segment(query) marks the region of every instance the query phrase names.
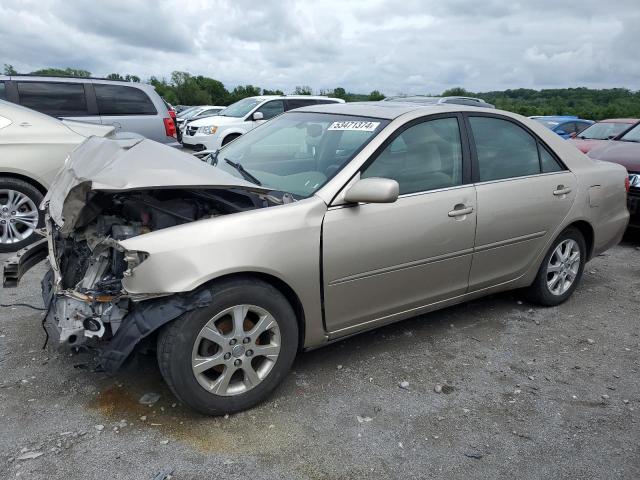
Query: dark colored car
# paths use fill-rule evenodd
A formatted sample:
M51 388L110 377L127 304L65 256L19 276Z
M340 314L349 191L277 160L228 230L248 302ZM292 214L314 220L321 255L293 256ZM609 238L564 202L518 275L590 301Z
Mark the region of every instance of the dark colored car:
M571 142L575 144L577 148L584 153L588 153L592 149L609 141L625 134L631 128L640 121L639 119L627 118L620 118L618 119L605 119L594 124L584 130L571 139Z
M628 207L630 214L630 226L638 228L640 225L640 124L636 124L635 126L615 139L602 145L592 149L588 154L590 158L616 163L625 167L629 174Z

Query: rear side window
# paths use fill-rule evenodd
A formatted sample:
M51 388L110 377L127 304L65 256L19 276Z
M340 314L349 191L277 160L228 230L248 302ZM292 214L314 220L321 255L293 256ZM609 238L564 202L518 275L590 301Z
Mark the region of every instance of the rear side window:
M316 100L310 99L289 99L291 100L287 100L287 109L289 110L306 106L313 105L317 104Z
M480 181L488 181L537 174L541 173L540 163L536 139L526 131L511 121L488 117L472 117L469 120L475 143Z
M538 143L539 150L540 154L540 160L541 168L543 173L547 173L559 171L563 170L563 168L555 158L542 144Z
M100 115L153 115L157 114L157 110L150 99L145 92L138 88L118 85L94 84L98 108Z
M0 82L0 99L5 100L6 100L6 89L5 82Z
M17 86L19 95L19 103L24 106L49 115L56 116L80 116L88 114L84 85L80 83L48 82L17 82Z

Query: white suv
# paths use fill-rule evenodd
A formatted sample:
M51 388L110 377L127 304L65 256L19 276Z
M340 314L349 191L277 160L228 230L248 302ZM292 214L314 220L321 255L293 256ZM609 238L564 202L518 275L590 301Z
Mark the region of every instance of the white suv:
M268 120L286 111L306 106L331 103L344 103L343 99L303 95L296 96L274 95L265 95L245 98L229 106L218 115L189 122L183 133L182 141L184 146L198 151L203 150L215 150Z

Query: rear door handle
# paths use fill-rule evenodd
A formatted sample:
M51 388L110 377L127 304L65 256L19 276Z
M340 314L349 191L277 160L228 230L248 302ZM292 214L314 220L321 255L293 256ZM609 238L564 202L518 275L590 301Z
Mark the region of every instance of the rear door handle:
M468 207L462 204L458 204L460 205L456 205L452 211L448 212L448 216L451 217L457 217L467 215L473 212L473 207L471 206Z
M567 187L562 186L564 185L559 185L553 193L553 195L558 196L566 195L567 194L571 192L571 188Z

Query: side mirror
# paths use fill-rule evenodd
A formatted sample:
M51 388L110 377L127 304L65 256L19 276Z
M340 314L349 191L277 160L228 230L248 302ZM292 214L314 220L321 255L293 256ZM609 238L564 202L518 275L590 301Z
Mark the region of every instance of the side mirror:
M252 116L252 118L254 121L263 120L264 118L264 116L262 112L254 112Z
M348 189L344 196L344 200L348 203L393 203L398 199L399 191L399 186L397 181L391 179L381 178L366 178L358 181Z

